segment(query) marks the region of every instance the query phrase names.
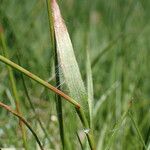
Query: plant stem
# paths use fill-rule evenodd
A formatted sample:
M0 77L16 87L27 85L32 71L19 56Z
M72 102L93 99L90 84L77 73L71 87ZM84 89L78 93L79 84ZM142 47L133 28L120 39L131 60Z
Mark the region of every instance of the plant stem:
M21 74L21 78L23 85L24 89L27 99L28 100L32 110L39 124L45 135L49 142L50 143L52 143L53 145L53 143L50 138L49 135L46 130L40 118L36 112L36 110L32 101L29 94L25 81L23 74ZM20 56L18 51L17 57L19 65L21 65L20 59L19 56Z
M76 135L80 144L81 148L81 150L84 150L83 145L77 132Z
M16 116L27 126L34 136L41 149L41 150L45 150L44 149L38 137L28 122L19 114L13 110L8 106L0 102L0 106L4 108L8 111L15 115Z
M30 78L44 86L54 92L59 95L72 104L75 105L76 108L79 109L81 108L79 107L81 107L79 103L78 103L72 98L56 88L56 87L53 86L39 77L32 73L20 66L10 60L5 57L1 55L0 56L0 61L1 61L6 64L14 68Z
M91 149L91 150L95 150L96 149L95 146L94 140L93 131L91 131L90 127L89 129L89 124L87 120L83 110L81 109L76 109L76 110L81 121L85 129L85 130L89 130L90 131L85 131L85 133L87 137L89 145Z

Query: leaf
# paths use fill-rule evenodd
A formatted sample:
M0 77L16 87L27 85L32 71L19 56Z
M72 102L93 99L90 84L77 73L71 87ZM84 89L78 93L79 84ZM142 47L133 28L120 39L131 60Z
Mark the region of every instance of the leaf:
M11 85L12 92L15 99L15 103L16 109L19 114L21 114L19 99L19 96L17 88L16 81L14 77L14 75L11 67L9 66L7 66L8 70L9 77ZM8 58L9 56L7 50L8 48L6 43L7 43L5 39L5 35L2 33L0 33L0 39L2 44L3 52L4 56ZM27 150L26 134L26 132L22 123L23 122L19 120L19 124L22 135L23 144L25 148L25 150Z
M87 79L87 86L88 96L88 100L90 115L90 124L92 127L93 112L93 102L94 98L93 87L93 83L92 72L90 59L88 47L86 51L87 55L86 67Z
M72 97L81 104L82 108L84 108L85 115L89 118L89 112L88 105L87 96L84 84L83 83L77 62L75 56L72 44L66 27L60 13L59 7L55 0L52 0L51 3L53 18L54 29L55 35L56 44L56 48L58 59L59 64L66 84L68 88L71 97Z
M116 82L112 84L110 88L102 95L95 105L93 113L93 118L94 118L98 117L98 113L101 107L101 106L107 99L112 93L119 85L119 84L116 80Z
M64 80L70 95L70 96L81 104L81 108L80 109L76 109L79 117L84 127L84 128L88 130L87 134L86 132L88 142L91 149L95 149L95 145L93 136L93 132L89 129L90 127L90 119L88 103L88 97L85 88L79 69L75 56L73 48L67 29L61 16L61 15L58 4L57 4L56 0L51 0L51 10L52 14L51 19L52 17L51 24L51 32L54 31L54 35L53 37L53 32L51 38L55 41L54 43L56 47L55 48L58 61L59 69L61 70L63 77Z
M144 150L147 150L147 147L146 146L143 138L139 128L137 124L130 111L129 110L128 114L130 118L137 133L140 141L142 143L143 147Z
M2 107L17 117L26 125L31 132L35 138L37 143L38 143L41 150L45 150L44 149L36 133L32 128L28 122L19 114L13 110L8 106L4 104L1 102L0 103L0 107Z
M109 138L107 142L105 150L109 150L111 148L111 144L112 145L117 134L118 129L120 129L122 125L128 114L129 108L122 114L121 118L116 122L116 123L113 129L113 133L112 134Z

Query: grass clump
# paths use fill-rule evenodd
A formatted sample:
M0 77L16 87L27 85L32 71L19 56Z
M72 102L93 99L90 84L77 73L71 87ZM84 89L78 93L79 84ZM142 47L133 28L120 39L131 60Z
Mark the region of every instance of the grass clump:
M149 100L150 96L149 71L150 66L149 35L150 31L149 24L149 11L150 5L149 1L121 0L116 0L108 2L104 0L87 1L73 0L60 1L52 0L35 0L31 1L27 0L18 1L0 0L0 33L1 35L0 48L0 64L0 147L11 147L30 149L58 149L71 150L82 149L101 150L106 149L117 150L134 150L149 149L150 145L150 132ZM23 141L17 139L23 139L23 133L18 128L17 122L14 116L18 117L24 126L27 126L26 135ZM13 104L18 100L19 106L19 111L13 111L18 106ZM29 131L32 131L33 137ZM10 80L13 84L9 84Z

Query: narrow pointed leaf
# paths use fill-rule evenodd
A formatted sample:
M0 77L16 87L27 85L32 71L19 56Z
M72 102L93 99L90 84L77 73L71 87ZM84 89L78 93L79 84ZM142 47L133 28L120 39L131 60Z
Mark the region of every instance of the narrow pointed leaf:
M3 104L4 103L0 102L0 107L2 107L17 117L24 123L31 132L35 138L37 142L38 143L41 150L45 150L44 149L36 133L32 128L28 122L19 114L17 114L19 113L13 110L7 105Z
M93 98L94 100L93 96L94 98L93 94L94 96L93 91L93 83L92 72L90 59L88 47L86 51L87 55L86 69L87 77L87 86L88 96L88 100L90 115L90 125L92 126L93 111Z
M52 0L51 3L53 17L54 29L55 34L56 46L57 53L59 64L61 67L62 72L64 77L65 82L69 90L70 95L79 102L80 102L83 108L85 108L84 111L87 117L89 118L89 113L87 100L87 96L85 88L83 82L75 56L72 44L66 27L60 13L59 7L55 0Z

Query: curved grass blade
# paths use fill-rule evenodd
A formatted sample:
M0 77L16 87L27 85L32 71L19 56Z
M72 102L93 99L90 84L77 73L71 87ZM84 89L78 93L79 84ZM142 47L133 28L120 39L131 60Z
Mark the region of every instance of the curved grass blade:
M112 85L100 98L95 105L93 113L93 117L96 118L98 114L99 109L100 111L101 106L103 103L108 97L109 96L110 96L115 89L120 85L118 84L120 83L116 82L113 84Z
M122 123L125 119L128 114L128 110L129 112L128 108L123 114L116 124L113 130L114 130L113 134L112 134L107 143L105 150L109 150L110 149L116 135L118 130L117 129L121 127Z
M130 118L136 130L140 140L143 145L144 150L147 150L147 148L141 133L136 122L133 117L131 113L132 112L128 112Z
M16 83L12 69L9 65L8 67L7 65L9 76L10 81L13 95L15 99L15 101L16 111L20 114L21 114L19 101L19 97L17 88ZM1 32L0 35L1 42L3 50L3 53L5 57L9 58L9 56L7 50L8 50L4 34L5 33ZM19 124L22 135L23 145L25 149L25 150L29 149L27 147L26 137L27 138L26 136L26 132L23 125L21 120L19 120Z
M46 130L40 118L36 112L36 110L33 103L29 94L28 89L26 85L26 84L23 74L21 74L21 78L23 86L25 93L26 96L29 103L34 114L36 118L38 123L39 123L40 126L43 131L43 133L44 133L46 138L48 139L49 143L53 144L53 143L50 138L49 135ZM18 50L17 57L19 65L21 65L19 52Z
M4 104L1 102L0 103L0 107L2 107L17 117L26 125L31 132L35 138L37 142L38 143L41 150L45 150L44 149L38 137L28 122L19 114L13 110L8 106Z
M110 42L103 50L102 49L98 55L97 53L97 55L93 60L91 63L91 66L93 69L103 55L112 49L113 46L117 43L119 39L123 36L124 39L125 35L124 37L123 34L124 33L120 33L116 38L111 41Z

